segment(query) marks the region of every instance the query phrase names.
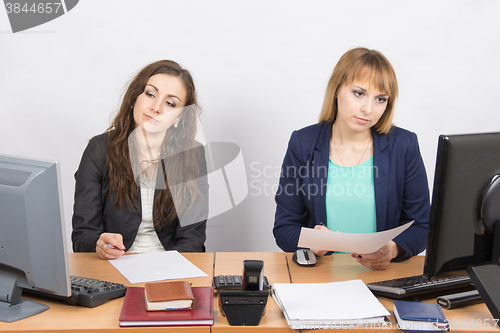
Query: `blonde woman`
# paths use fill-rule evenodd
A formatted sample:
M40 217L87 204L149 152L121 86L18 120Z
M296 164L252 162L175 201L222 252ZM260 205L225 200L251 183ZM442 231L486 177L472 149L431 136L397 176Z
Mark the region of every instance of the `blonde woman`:
M425 249L430 209L428 182L416 135L392 124L395 100L398 94L398 86L395 73L390 63L380 52L363 48L355 48L345 53L338 62L329 81L319 119L319 123L293 132L283 163L279 189L276 196L277 207L273 232L277 243L284 251L291 252L296 251L301 227L306 227L356 233L369 233L390 229L414 220L413 225L397 237L373 253L366 254L356 253L351 254L361 265L374 269L386 269L391 262L414 256ZM325 249L312 249L319 256L326 254Z

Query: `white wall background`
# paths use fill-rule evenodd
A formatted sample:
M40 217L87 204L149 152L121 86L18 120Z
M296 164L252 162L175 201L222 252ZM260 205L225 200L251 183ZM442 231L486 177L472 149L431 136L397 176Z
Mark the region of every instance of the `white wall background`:
M208 141L234 142L241 147L249 183L249 196L234 209L209 221L207 231L207 251L278 251L272 233L275 207L274 198L280 166L292 131L316 122L329 76L339 57L350 48L362 46L379 50L392 62L398 76L400 96L396 109L395 124L418 133L422 153L432 185L438 134L449 134L500 131L500 1L307 1L159 0L82 0L75 8L62 17L24 32L12 34L4 7L0 10L0 153L61 161L67 235L70 234L74 187L73 176L88 140L108 127L113 113L118 107L127 82L146 64L161 59L172 59L189 69L194 77L203 111L202 123Z

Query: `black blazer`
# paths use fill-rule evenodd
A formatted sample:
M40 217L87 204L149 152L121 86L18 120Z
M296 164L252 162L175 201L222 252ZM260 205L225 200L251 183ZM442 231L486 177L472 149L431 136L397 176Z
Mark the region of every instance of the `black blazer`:
M127 250L131 247L136 237L137 232L142 219L142 206L140 200L140 190L138 199L135 203L136 211L130 207L119 209L113 204L115 197L109 192L109 183L105 171L107 140L108 133L93 137L84 152L78 169L75 175L75 187L74 210L72 221L73 228L72 239L74 252L95 252L96 243L101 233L106 232L122 234L124 244ZM206 239L206 221L208 214L208 184L205 177L198 178L199 188L203 195L201 200L197 200L195 204L199 209L193 209L199 215L191 218L201 222L181 226L178 218L164 224L161 230L156 229L157 234L165 250L176 250L180 252L205 252L204 243ZM206 175L206 166L204 154L199 154L204 162L199 164L205 170L200 170L200 174ZM155 199L159 193L158 188L155 192Z

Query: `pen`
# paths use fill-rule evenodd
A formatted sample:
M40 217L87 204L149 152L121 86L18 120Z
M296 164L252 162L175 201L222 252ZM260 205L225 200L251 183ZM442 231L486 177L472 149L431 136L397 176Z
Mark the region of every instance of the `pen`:
M120 249L113 245L108 243L107 246L112 249L115 249L120 250Z

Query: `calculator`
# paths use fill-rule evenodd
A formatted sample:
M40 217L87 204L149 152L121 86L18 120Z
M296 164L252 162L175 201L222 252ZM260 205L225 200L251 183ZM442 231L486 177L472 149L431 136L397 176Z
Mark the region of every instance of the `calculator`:
M228 290L237 290L242 288L242 275L218 275L213 277L213 280L215 289ZM263 276L263 290L270 290L271 287L266 276Z

